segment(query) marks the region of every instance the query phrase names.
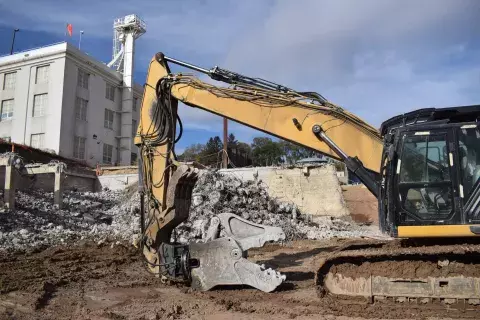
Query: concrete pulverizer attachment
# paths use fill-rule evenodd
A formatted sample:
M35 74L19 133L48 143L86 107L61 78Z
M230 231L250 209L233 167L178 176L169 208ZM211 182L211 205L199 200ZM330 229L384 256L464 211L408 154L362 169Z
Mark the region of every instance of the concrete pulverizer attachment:
M220 285L248 285L266 292L274 291L287 277L276 271L254 263L246 259L248 248L261 247L267 242L285 240L285 234L281 228L262 225L251 222L231 213L223 213L212 219L208 233L208 240L204 243L191 243L189 247L190 259L196 261L196 267L191 268L192 287L201 290L207 290ZM217 238L221 227L224 231L226 236L221 238Z

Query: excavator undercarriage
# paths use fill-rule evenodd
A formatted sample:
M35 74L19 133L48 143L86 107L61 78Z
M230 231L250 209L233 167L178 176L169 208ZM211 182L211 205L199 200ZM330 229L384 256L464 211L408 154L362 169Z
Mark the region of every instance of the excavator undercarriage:
M467 241L395 240L386 242L374 241L360 243L356 242L345 246L321 260L315 279L319 296L323 297L330 296L344 301L353 300L374 303L414 304L435 307L439 305L464 310L475 310L480 311L480 241Z
M218 285L248 285L267 292L275 290L286 278L279 273L246 260L248 249L263 246L266 242L283 240L285 236L281 229L252 223L226 211L211 219L207 239L201 243L177 244L173 229L188 218L192 190L200 173L197 169L176 162L175 145L181 135L182 125L177 112L178 102L213 113L341 160L379 200L379 229L392 238L412 238L408 240L354 242L342 247L323 258L316 272L316 283L320 297L335 297L339 299L363 299L371 302L416 303L420 305L438 302L449 307L461 304L467 309L478 309L480 305L480 155L480 133L477 123L480 113L480 106L420 110L389 119L377 130L349 112L331 103L319 94L301 92L261 79L247 77L218 67L208 70L167 57L160 53L151 60L142 106L141 119L135 140L141 151L140 180L142 199L146 199L141 243L148 268L155 274L169 279L187 281L193 288L208 290ZM171 72L168 61L203 73L230 86L222 87L206 83L191 75ZM226 236L219 239L219 230L223 230Z

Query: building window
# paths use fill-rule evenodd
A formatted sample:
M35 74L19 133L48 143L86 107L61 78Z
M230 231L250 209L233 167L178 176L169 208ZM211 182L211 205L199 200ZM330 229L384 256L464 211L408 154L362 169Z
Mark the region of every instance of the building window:
M38 95L34 95L34 99L33 112L32 114L34 118L35 117L43 116L45 113L45 109L47 108L48 102L48 94L40 94Z
M104 127L106 128L113 129L113 125L114 113L112 110L106 109L105 110Z
M32 134L31 137L31 141L30 145L31 147L39 149L44 148L45 134L43 133L39 133L41 134Z
M106 84L106 90L105 97L110 100L113 101L115 101L115 87L107 83Z
M41 66L37 67L36 76L36 80L35 82L36 84L41 83L48 83L49 77L49 65L45 65L47 66Z
M137 122L136 120L132 120L132 137L135 137L136 136L137 128Z
M134 98L133 103L133 108L132 106L133 110L133 111L137 111L137 108L138 98Z
M136 165L137 163L137 153L131 153L131 165Z
M89 83L89 74L86 72L80 69L78 69L78 77L77 82L78 86L82 87L83 88L88 89Z
M5 73L4 78L4 84L3 89L6 90L13 90L15 89L16 81L16 72L13 72L9 73Z
M112 162L113 147L112 145L104 144L103 147L103 163L106 163L111 164Z
M1 110L1 119L2 121L11 119L13 116L14 100L12 99L8 100L4 100L2 101Z
M83 99L79 97L76 97L76 101L75 108L76 119L87 121L87 114L88 100Z
M74 139L74 146L73 157L77 159L85 159L85 146L86 138L82 137L75 136Z

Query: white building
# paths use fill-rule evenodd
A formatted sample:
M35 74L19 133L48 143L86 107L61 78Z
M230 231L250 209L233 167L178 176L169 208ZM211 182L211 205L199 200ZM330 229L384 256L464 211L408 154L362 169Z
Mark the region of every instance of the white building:
M122 111L122 91L132 89L123 86L122 74L109 68L104 64L67 43L60 43L49 46L0 57L0 137L9 139L13 142L28 145L36 148L53 150L58 155L81 160L92 166L99 164L110 164L129 165L137 159L137 148L133 143L134 131L137 127L143 90L141 86L134 83L132 107L125 108L125 102ZM131 141L121 136L122 128L124 133L131 131ZM122 146L119 141L124 141Z

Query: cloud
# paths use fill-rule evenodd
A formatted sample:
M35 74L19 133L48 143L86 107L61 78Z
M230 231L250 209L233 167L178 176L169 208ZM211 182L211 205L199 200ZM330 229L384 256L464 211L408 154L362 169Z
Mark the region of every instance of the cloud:
M422 107L437 107L478 103L480 96L478 89L480 78L480 46L478 40L480 29L480 2L473 0L403 0L357 0L241 1L228 0L178 1L113 1L73 0L66 2L51 0L34 1L20 0L13 1L0 0L0 23L12 25L20 22L23 27L55 33L63 33L66 20L83 29L92 29L91 35L111 42L113 19L131 13L136 13L146 21L148 32L137 41L137 69L145 70L148 61L155 52L162 51L173 57L209 68L216 65L244 74L261 77L301 90L315 90L376 126L388 117ZM221 118L196 109L184 107L180 112L186 128L203 130L207 133L221 132ZM255 134L253 130L232 124L231 128L247 139Z
M230 49L225 58L225 65L230 68L283 83L301 90L317 90L331 100L358 114L374 125L378 125L387 117L421 107L458 105L478 102L480 96L478 92L480 57L476 38L480 29L480 4L476 1L410 1L369 0L363 1L312 1L277 2L265 19L250 28Z

